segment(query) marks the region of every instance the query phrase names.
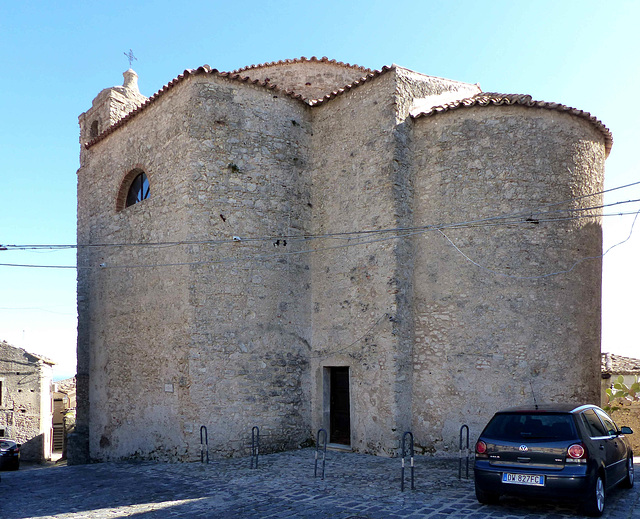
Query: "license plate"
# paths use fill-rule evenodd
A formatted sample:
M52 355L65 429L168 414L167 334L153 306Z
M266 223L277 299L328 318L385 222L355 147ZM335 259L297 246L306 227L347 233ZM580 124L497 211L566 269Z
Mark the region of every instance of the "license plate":
M502 478L503 483L524 485L535 486L544 486L544 476L542 475L515 474L511 473L503 473Z

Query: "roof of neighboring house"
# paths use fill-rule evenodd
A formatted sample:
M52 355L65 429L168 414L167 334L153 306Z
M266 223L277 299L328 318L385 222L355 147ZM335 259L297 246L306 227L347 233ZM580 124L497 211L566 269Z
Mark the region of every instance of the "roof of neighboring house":
M471 97L451 102L440 106L434 107L426 111L413 115L414 118L434 116L433 115L462 108L475 107L515 105L527 107L551 110L568 113L584 119L591 123L603 136L605 141L605 149L607 157L610 152L613 143L613 139L610 131L601 121L587 112L561 104L549 102L533 100L530 95L516 94L506 94L491 92L482 92Z
M75 376L70 378L54 382L56 386L56 391L63 393L72 393L76 391L76 380Z
M3 340L0 342L0 346L4 347L8 347L18 351L27 356L34 358L34 360L38 360L44 363L52 366L56 364L56 362L48 358L41 355L29 352L25 349L14 346Z
M601 373L606 374L624 375L627 374L640 374L640 359L634 358L608 353L601 353Z

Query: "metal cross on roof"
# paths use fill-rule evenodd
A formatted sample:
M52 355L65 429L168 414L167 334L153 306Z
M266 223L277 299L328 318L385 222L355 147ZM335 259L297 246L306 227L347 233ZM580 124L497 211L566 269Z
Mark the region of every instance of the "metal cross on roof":
M132 61L135 60L137 61L137 59L134 55L131 49L130 49L128 53L126 52L124 52L125 56L127 56L129 60L129 67L130 69L132 65Z

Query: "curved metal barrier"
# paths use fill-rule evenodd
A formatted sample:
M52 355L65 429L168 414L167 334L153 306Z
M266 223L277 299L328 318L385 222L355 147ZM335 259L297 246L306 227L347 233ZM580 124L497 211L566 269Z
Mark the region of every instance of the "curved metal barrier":
M404 491L405 479L405 459L407 455L406 442L406 438L409 437L410 441L409 452L410 458L411 490L415 490L414 469L414 443L413 434L408 431L403 434L402 441L402 457L401 480L401 491Z
M466 424L463 424L460 429L459 444L459 462L458 479L462 479L462 473L463 451L467 450L466 451L466 479L469 479L469 469L470 451L469 428ZM466 430L466 444L463 449L463 434Z
M256 425L252 429L252 434L251 457L251 469L256 468L257 470L258 464L259 451L260 441L260 436L259 429ZM254 460L255 462L255 468L254 465Z
M318 476L317 475L319 452L323 453L322 454L322 472L321 479L324 479L325 473L326 450L327 448L327 431L324 429L319 429L317 435L315 454L315 458L314 477ZM320 447L321 443L320 439L321 435L323 436L322 451L320 451Z
M201 463L205 463L205 456L207 465L209 462L208 437L208 434L206 426L202 425L200 429L200 433L201 455Z

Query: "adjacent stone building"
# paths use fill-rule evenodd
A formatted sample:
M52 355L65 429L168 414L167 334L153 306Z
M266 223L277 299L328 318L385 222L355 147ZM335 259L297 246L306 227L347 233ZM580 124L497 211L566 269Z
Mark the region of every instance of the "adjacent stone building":
M53 361L1 341L0 346L0 438L9 438L21 444L21 456L22 460L40 461L51 458L52 410L52 398L51 394Z
M135 71L125 71L124 86L103 90L80 118L81 150L78 178L78 416L73 460L137 458L195 460L200 454L199 426L207 425L212 455L246 454L252 426L259 425L264 449L285 449L308 443L320 427L329 431L330 442L347 445L359 452L395 455L403 431L412 430L419 452L444 452L457 447L459 426L468 423L474 436L497 408L537 399L599 402L601 251L601 221L595 208L601 204L605 158L611 146L610 132L590 114L560 104L535 101L529 96L481 92L480 86L420 74L395 65L378 71L321 58L303 58L253 66L227 73L205 66L185 72L148 99L139 94Z

